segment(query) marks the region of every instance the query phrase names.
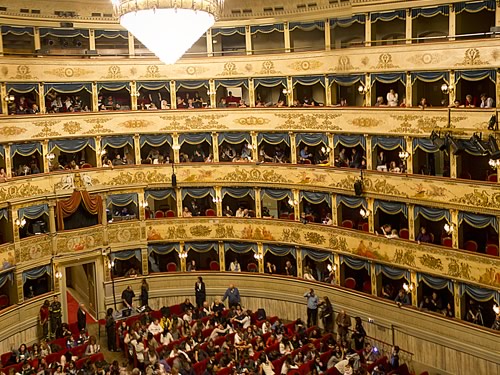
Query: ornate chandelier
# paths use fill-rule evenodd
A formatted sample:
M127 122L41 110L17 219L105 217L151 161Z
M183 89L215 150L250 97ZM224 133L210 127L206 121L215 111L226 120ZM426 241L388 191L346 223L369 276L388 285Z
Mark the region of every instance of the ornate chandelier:
M174 64L215 22L222 12L224 0L112 0L115 13L120 20L120 24L153 53L165 64Z

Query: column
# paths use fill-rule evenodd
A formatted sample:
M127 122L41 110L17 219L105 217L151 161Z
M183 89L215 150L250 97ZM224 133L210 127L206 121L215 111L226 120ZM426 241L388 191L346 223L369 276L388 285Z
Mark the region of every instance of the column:
M149 259L148 249L146 245L145 247L141 247L142 270L142 274L143 276L147 276L149 274L149 270L148 257Z
M40 113L46 113L45 98L45 92L43 83L39 83L38 86L38 97Z
M326 75L325 78L325 106L331 106L332 104L331 86L329 82L328 75Z
M262 218L262 213L261 204L262 206L261 197L261 189L260 187L256 187L255 190L255 208L256 218Z
M300 221L300 192L298 189L294 189L292 190L293 194L294 212L294 217L295 221Z
M187 270L187 266L186 264L187 258L180 257L180 271L182 272L186 272ZM184 241L180 241L179 248L180 246L180 250L179 254L180 254L186 251L185 247L185 243Z
M252 153L252 159L254 163L258 162L259 155L258 154L258 141L257 132L253 131L250 132L251 137Z
M451 246L455 249L459 249L459 227L458 222L459 224L458 215L458 210L452 209L451 211L450 209L451 217L451 221L450 225L453 225L454 230L453 231L451 235L452 239L453 246Z
M325 49L326 51L330 51L331 49L331 34L330 21L331 20L327 19L325 21L324 27L325 26L324 32L325 44Z
M173 133L172 138L172 146L174 157L174 162L175 164L179 164L180 162L180 152L179 137L178 133Z
M225 261L225 252L224 245L222 241L218 241L218 245L219 263L220 269L221 271L225 271L226 270Z
M140 138L139 134L134 134L133 138L134 140L134 150L135 164L137 165L141 165L141 159Z
M409 205L408 203L408 220L409 240L411 241L415 241L416 237L416 229L419 230L419 228L415 228L414 215L414 211L415 205L410 203Z
M288 106L291 106L293 103L294 98L293 89L293 82L292 77L288 76L287 77L287 92L288 90L287 98L287 102Z
M56 205L55 201L50 201L49 204L49 233L51 234L55 234L57 231L56 223L55 218L55 205Z
M455 100L456 96L456 88L455 75L455 71L453 70L452 69L449 73L449 84L448 82L449 90L449 99L448 97L449 103L447 104L453 104Z
M136 110L138 109L137 104L138 96L139 94L137 90L137 86L136 81L131 81L130 83L130 87L131 105L131 110Z
M182 217L183 205L182 197L182 193L181 188L177 187L175 188L176 194L177 217Z
M134 36L129 31L128 36L128 42L129 56L135 56L135 49Z
M289 22L284 22L284 39L285 51L286 53L291 52L291 40L290 35Z
M338 226L338 214L336 202L336 198L337 194L333 193L331 195L331 214L332 218L333 226Z
M264 254L263 243L261 242L257 242L257 254L261 255L260 256L258 262L258 272L261 273L265 273L264 265L265 267L264 258Z
M334 134L332 133L328 133L328 148L330 149L329 154L329 164L330 166L334 166L335 161L334 152Z
M43 173L49 173L49 161L48 156L49 152L48 145L48 140L46 139L41 142L42 148L42 153L43 169Z
M101 224L103 225L103 245L106 246L109 244L108 231L108 222L106 213L107 205L107 195L105 192L102 196L102 200L103 212Z
M296 251L296 255L297 273L297 277L302 278L303 276L303 267L302 262L303 258L302 257L302 251L300 247L297 246L295 247Z
M144 192L143 191L138 193L139 219L139 220L144 221L146 217L145 213L146 205L145 205L147 201L145 198Z
M4 36L0 35L0 56L3 56L3 37ZM2 96L2 100L3 98L5 96Z
M411 291L411 300L412 306L417 307L418 307L418 302L417 285L417 272L413 270L410 270L410 287L413 286L412 290Z
M406 165L407 174L413 174L413 137L409 136L405 136L406 147L405 148L409 155L408 159L405 161Z
M89 50L94 51L96 50L95 39L95 31L94 29L90 29L89 32Z
M1 108L2 114L7 115L8 115L8 104L6 100L4 99L7 97L7 93L6 84L4 83L0 83L0 94ZM0 56L4 55L1 52L0 51ZM0 39L1 41L1 36Z
M498 1L496 1L495 19L495 25L496 27L500 27L500 2ZM499 35L495 36L498 37L498 36Z
M290 154L291 164L297 164L297 151L295 134L293 132L289 132L290 144L290 150L291 148Z
M248 91L249 89L249 102L250 100L249 106L251 107L255 107L255 101L256 103L255 94L255 89L254 82L253 78L250 78L248 82L249 84Z
M374 224L374 214L375 216L374 209L374 199L372 198L367 198L367 207L370 213L369 214L368 220L369 230L370 233L374 233L375 229Z
M371 106L371 75L368 73L366 73L365 78L365 85L366 91L364 99L364 106L368 106L367 107Z
M450 163L450 177L453 178L457 178L458 167L458 163L457 161L458 157L452 153L449 155Z
M340 285L341 279L340 281L340 276L341 272L340 271L341 267L340 256L338 253L334 253L333 263L333 267L335 274L335 283L336 285Z
M370 14L368 12L365 16L366 21L365 26L365 47L369 47L373 44L371 42L372 40L372 22L370 18Z
M10 150L11 146L12 145L8 144L4 146L5 158L5 165L7 177L10 178L12 177L12 163L11 152Z
M496 104L497 108L500 107L499 100L500 102L500 71L498 70L497 69L496 80ZM499 16L500 18L499 12L500 14L500 9L497 4L497 10L496 13L498 18ZM500 27L497 22L498 27ZM498 117L498 112L497 114L497 119ZM496 179L498 180L499 183L500 181L500 180ZM500 4L499 2L496 3L499 4Z
M15 274L15 281L17 289L17 296L18 304L20 304L24 302L23 284L22 277L22 271L16 271Z
M371 295L376 296L378 296L378 287L376 269L376 265L371 261L369 261L370 268L371 286Z
M406 11L406 26L405 30L406 44L411 44L412 42L412 21L411 8L408 8Z
M216 90L215 81L214 79L210 79L209 82L210 104L211 109L212 108L216 108L217 106L217 94Z
M91 102L92 100L91 106L93 112L97 112L99 111L98 106L98 93L97 84L96 82L92 82L91 87L92 85Z
M173 109L177 109L176 104L177 106L176 92L177 88L174 80L171 80L170 83L170 91L169 89L170 95L170 108Z
M102 157L101 140L101 136L97 136L95 137L95 141L96 151L95 149L96 155L96 166L97 168L101 168L102 166Z
M216 163L220 162L219 161L219 149L218 134L217 132L213 132L211 133L212 139L213 158L213 161Z
M366 148L365 153L366 151L366 156L367 170L371 170L375 169L373 167L374 163L373 160L372 143L372 139L370 135L366 134L364 134L364 135L366 142Z
M219 186L215 186L214 189L215 189L216 207L216 216L220 217L224 216L222 214L223 209L222 204L222 188Z
M12 208L12 205L10 205L10 209L12 222L12 237L17 250L21 251L19 242L20 238L19 231L19 227L15 224L17 219L19 218L18 214L18 210ZM18 245L20 249L17 249Z
M455 9L453 4L449 4L449 31L448 33L449 37L449 41L453 41L455 40L456 30L456 16Z
M458 320L462 319L462 304L462 300L460 290L460 285L457 281L453 281L453 286L454 304L454 308L455 318L460 319ZM497 10L498 12L498 7Z
M411 108L412 104L412 93L413 95L412 86L412 81L410 72L406 72L406 76L405 95L406 106Z
M38 27L34 27L34 47L35 51L40 50L41 50L41 45L40 30Z
M252 48L251 33L251 29L249 25L248 25L246 26L245 27L245 37L246 53L247 55L251 55L252 53Z
M212 29L208 29L206 33L206 44L208 57L213 57L213 44L212 33Z

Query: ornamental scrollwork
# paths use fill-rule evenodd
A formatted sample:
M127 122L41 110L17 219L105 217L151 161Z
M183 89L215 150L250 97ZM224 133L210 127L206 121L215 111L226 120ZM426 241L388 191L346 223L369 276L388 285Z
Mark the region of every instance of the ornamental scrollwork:
M280 241L284 242L299 243L301 242L301 236L300 232L295 230L289 229L283 229L282 235L280 239Z
M248 171L244 169L237 168L235 171L227 174L223 177L218 179L218 181L250 182L257 182L280 183L292 183L292 180L286 178L282 175L273 170L262 171L257 168L253 168Z
M170 178L167 174L161 173L157 171L148 171L146 172L140 171L135 173L129 172L122 172L117 176L108 181L103 183L105 185L117 186L122 185L127 185L141 183L147 183L151 184L156 183L166 183L170 182Z
M443 267L442 260L436 257L432 256L428 254L424 254L418 258L423 266L433 270L438 270L442 271Z
M191 234L192 235L196 237L207 237L211 235L212 230L209 226L203 225L196 225L192 227L191 226L189 230Z
M457 203L465 205L485 208L498 207L500 206L500 192L494 193L490 193L485 190L481 191L477 189L474 189L474 192L466 194L463 196L458 198L454 198L449 201L452 203Z
M333 120L343 115L339 114L310 114L306 115L302 114L299 115L291 113L276 113L275 116L286 120L282 125L276 127L276 129L294 130L319 130L328 131L341 130L342 128L334 123Z
M326 239L324 236L316 232L306 232L304 235L304 239L309 242L315 245L321 245L325 243Z
M25 184L15 185L11 185L8 187L0 187L0 201L6 201L14 199L21 198L32 197L40 195L45 195L52 192L46 189L41 189L40 187L32 185L30 182Z
M394 263L405 265L411 267L416 268L416 251L407 249L397 249L392 260L393 264Z
M236 238L236 237L233 225L216 224L216 234L215 234L217 238Z

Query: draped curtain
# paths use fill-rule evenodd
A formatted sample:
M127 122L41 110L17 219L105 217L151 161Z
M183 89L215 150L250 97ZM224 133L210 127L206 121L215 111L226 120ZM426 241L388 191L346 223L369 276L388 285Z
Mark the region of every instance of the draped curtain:
M185 246L185 251L187 252L191 250L192 250L199 253L205 253L214 250L218 253L218 244L216 243L210 242L206 243L196 242L192 242L190 243L186 243Z
M357 270L365 269L369 272L370 271L369 262L361 259L352 258L344 256L340 256L340 263L344 263L352 269Z
M174 251L179 252L180 248L178 243L174 243L170 244L156 244L148 246L148 253L150 256L153 252L160 255L164 255L169 254L169 253Z
M264 247L264 253L265 255L268 251L269 252L274 255L282 257L290 254L291 255L295 258L296 258L296 251L295 247L278 245L274 244L265 244Z
M292 199L293 197L293 193L291 190L281 189L270 189L266 188L261 190L261 199L262 199L266 196L272 199L276 200L280 200L288 198L288 199Z
M101 148L103 149L108 146L115 148L121 148L127 146L127 145L133 148L134 144L134 141L133 136L106 136L108 137L103 137L101 140Z
M415 206L414 213L415 219L420 215L421 215L425 218L432 221L439 221L443 219L446 219L450 223L451 217L449 210L443 209L435 208L420 206Z
M224 251L226 252L228 251L232 251L238 254L244 254L253 251L255 254L257 251L257 245L252 243L227 242L225 242L224 245Z
M364 14L356 14L351 17L345 18L336 18L330 19L330 26L333 28L337 26L342 27L348 27L354 24L355 23L364 24L365 22L365 18L366 18Z
M308 202L309 202L313 204L321 204L322 202L326 202L330 208L331 206L331 195L328 193L318 192L300 191L300 200L304 199Z
M328 145L328 138L326 134L322 133L297 133L296 136L296 143L298 146L301 142L309 146L319 146L322 142L325 146Z
M337 207L341 204L343 204L348 207L351 208L357 208L361 206L362 207L366 209L367 208L367 204L365 199L361 197L339 195L338 195L336 197L336 203Z
M11 145L11 158L12 156L13 158L16 153L21 155L22 156L29 156L37 152L41 154L42 154L42 145L39 143L25 143L23 144L15 144Z
M162 146L166 143L171 146L173 142L172 137L170 134L149 134L147 135L141 135L140 138L140 146L141 148L145 145L147 144L153 147L158 147Z
M14 91L21 94L26 93L35 92L37 95L39 91L39 87L38 84L34 83L7 83L6 86L7 93L9 93L12 91Z
M130 82L100 82L98 83L97 84L97 91L99 92L104 89L104 90L111 91L119 91L123 89L125 89L130 92Z
M49 37L55 37L59 38L70 37L78 37L89 38L89 29L74 29L52 28L46 28L42 27L40 30L40 38Z
M60 93L77 93L83 90L87 91L88 93L92 93L92 85L89 83L45 83L44 86L44 90L46 94L50 91L53 90Z
M82 139L60 140L49 140L49 152L53 152L52 151L57 148L61 151L71 153L78 152L82 150L88 146L95 151L96 147L94 138L89 138L87 139Z
M102 222L103 205L102 204L102 198L99 194L92 196L85 190L79 191L74 190L71 197L65 200L58 200L56 205L57 221L58 228L64 231L64 219L70 216L76 212L81 202L83 202L83 206L88 213L98 216L98 223Z
M394 150L398 148L400 148L404 150L406 145L405 141L403 137L391 137L377 136L373 136L372 139L372 147L378 146L385 150Z
M128 32L124 30L95 30L94 35L95 35L95 39L102 38L113 39L117 38L128 39Z
M227 88L230 87L237 87L242 86L247 89L248 89L248 79L244 78L240 78L242 79L233 79L215 80L215 86L217 90L220 86Z
M11 283L12 283L13 279L13 272L8 272L0 274L0 288L4 286L8 281Z
M152 91L156 91L164 89L170 92L170 83L167 81L140 81L138 82L137 83L137 90L145 89L146 90Z
M428 153L434 153L439 151L439 147L433 143L430 139L424 138L414 138L413 141L413 150L415 151L420 148L422 150Z
M490 225L491 225L496 232L498 232L498 220L496 216L482 215L472 213L468 212L464 212L460 211L458 217L459 221L459 225L464 221L471 226L477 228L485 228Z
M211 145L212 143L212 138L210 133L184 133L179 135L179 144L181 145L185 142L189 144L193 144L195 145L200 144L206 141L207 143Z
M284 32L284 24L280 23L278 24L260 25L256 25L250 26L250 32L252 35L258 33L262 33L266 34L274 32Z
M22 274L22 278L23 284L28 280L34 280L39 278L47 274L50 276L52 272L51 265L49 264L50 265L46 265L31 269L23 272Z
M246 32L245 33L245 28L244 26L242 27L222 28L213 28L212 31L212 37L215 37L219 35L226 36L231 36L236 34L244 36Z
M206 88L207 89L209 88L209 84L207 80L190 80L186 81L175 81L176 92L178 89L183 88L187 90L194 90L202 88Z
M345 135L335 134L334 137L334 148L335 146L336 148L339 143L344 146L347 147L355 147L359 145L361 145L365 150L366 148L366 140L364 136L362 135Z
M284 142L289 146L290 146L290 137L288 133L258 133L258 143L259 145L264 141L269 144L276 145L281 143Z
M295 87L297 83L298 84L304 85L306 86L310 86L314 85L318 83L325 87L325 76L295 76L293 77L292 78L292 86Z
M372 13L370 15L371 22L374 23L378 21L382 21L387 22L395 20L395 19L404 20L406 19L406 12L403 8L399 10L390 11L386 12Z
M471 297L480 302L485 302L492 299L498 304L500 303L500 291L494 290L490 290L481 288L467 284L460 284L460 295L463 296L465 292Z
M5 219L5 220L9 220L9 218L8 209L4 208L2 209L0 209L0 220Z
M226 196L224 195L228 195L231 197L239 199L244 198L249 195L252 199L255 199L255 192L253 188L247 188L227 187L223 187L222 190L222 197Z
M449 83L449 72L446 71L442 72L438 71L436 72L432 71L430 72L412 72L411 75L411 79L412 85L414 84L417 79L424 82L436 82L442 79L444 82Z
M164 200L168 198L168 197L172 197L175 201L176 197L176 191L173 189L163 189L159 190L146 190L145 193L145 200L149 199L147 198L151 198L154 200Z
M329 83L330 85L334 83L337 83L338 85L345 86L350 86L356 84L357 82L361 82L364 83L365 81L365 75L361 74L340 75L336 74L330 74L332 75L328 75Z
M109 195L107 198L107 206L114 205L114 206L123 207L127 206L132 203L133 204L137 206L138 204L138 197L137 193L130 193L128 194L119 194Z
M469 81L479 81L487 78L494 83L496 83L496 79L497 71L495 70L490 70L484 69L486 70L459 70L455 71L455 79L457 82L462 79Z
M448 288L453 294L453 284L451 280L440 278L425 274L419 274L421 273L417 274L417 282L420 284L421 281L428 285L430 287L434 289L443 289Z
M254 86L256 90L258 86L271 87L275 87L280 85L285 87L287 86L287 82L286 78L282 77L268 77L264 78L255 78L254 81Z
M410 271L408 270L398 268L394 268L389 266L378 264L375 265L376 274L378 275L381 273L385 275L387 277L394 280L398 280L404 278L408 281L410 280Z
M0 156L3 158L5 158L5 150L3 145L0 145Z
M1 27L2 35L6 35L11 34L16 36L20 36L25 35L34 36L34 28L32 27L16 26L2 25Z
M118 260L127 260L132 258L136 258L140 263L141 261L141 251L140 249L136 249L134 250L124 250L111 253L110 258L111 256L111 260L117 259Z
M372 73L371 76L371 82L372 86L374 85L376 81L378 81L386 84L395 83L399 81L403 83L403 85L406 85L406 73L402 72L398 72L394 73Z
M302 257L308 256L310 259L316 262L323 262L328 261L333 262L333 253L332 253L325 251L320 251L312 249L304 249L303 247L302 252Z
M249 144L251 143L251 135L248 133L235 133L230 132L226 133L219 133L218 136L218 142L220 146L223 142L226 142L232 144L239 144L243 142L245 142Z
M495 12L496 6L495 0L482 0L484 1L461 2L454 4L455 12L456 14L460 14L464 11L471 13L476 13L486 9L486 10Z
M374 212L376 213L378 209L380 209L384 212L388 214L394 215L398 214L402 212L406 218L408 215L408 209L406 204L405 203L395 202L383 201L379 200L375 200L374 203Z
M307 31L308 32L316 30L321 30L322 32L325 28L325 24L324 21L314 21L310 22L290 22L289 24L289 28L290 32L294 31L296 29L303 31Z
M190 188L183 188L182 191L182 197L183 201L187 196L197 199L203 198L209 195L212 197L215 197L215 192L214 188L208 188L210 187L202 188L196 188L192 187Z
M416 18L420 16L427 18L432 17L439 15L449 16L449 6L447 5L443 5L441 6L432 7L424 8L414 8L411 10L412 18Z
M21 221L24 217L25 218L32 220L36 219L43 215L48 215L49 211L48 204L43 204L39 205L36 205L18 209L18 216Z

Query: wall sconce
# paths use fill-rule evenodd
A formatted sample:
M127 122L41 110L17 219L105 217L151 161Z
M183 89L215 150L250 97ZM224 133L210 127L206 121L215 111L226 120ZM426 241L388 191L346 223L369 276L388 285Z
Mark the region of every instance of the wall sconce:
M328 263L327 268L329 272L336 271L337 268L336 265L333 265L333 267L330 263L329 265Z
M367 209L361 208L360 210L360 214L363 219L366 219L370 216L371 212Z
M101 156L103 156L107 154L107 150L106 149L102 149L100 153Z
M264 256L262 255L264 254L256 253L254 254L254 258L258 261L262 260Z
M293 199L289 199L288 201L288 205L293 206L298 206L299 204L299 202L298 201Z
M11 103L15 101L15 96L13 95L8 95L4 97L4 99L7 103Z
M400 151L399 154L399 158L404 162L406 162L410 155L407 151Z
M188 254L187 253L186 251L181 251L179 254L179 258L182 259L186 259Z
M180 148L180 145L176 144L177 145L173 145L172 148L174 150L180 150L181 146Z
M329 153L331 152L331 148L329 147L323 147L325 146L321 147L321 152L324 154Z
M220 203L222 202L222 198L218 197L213 197L212 200L212 202L218 204L216 203Z
M132 97L138 97L140 96L140 92L138 91L136 92L131 92L130 95Z
M54 160L55 158L55 154L51 153L50 153L46 155L46 159L50 161Z
M407 293L413 291L414 287L414 284L412 283L408 285L409 284L404 283L403 286L403 288Z
M447 222L444 226L445 233L446 232L449 236L452 232L453 234L454 228L453 224L449 224Z
M441 86L441 90L443 94L448 94L453 92L454 91L454 87L453 85L449 85L445 83L444 82Z
M292 91L287 89L288 88L284 88L282 91L283 94L285 95L289 95L293 92Z
M490 167L494 169L496 169L500 167L500 159L494 160L495 159L490 159L489 162Z
M149 205L147 201L145 201L141 203L141 207L143 208L147 208Z
M20 228L23 228L26 224L27 222L25 218L19 219L20 218L16 219L15 224L17 226Z
M368 89L365 84L361 83L360 84L358 87L358 93L361 95L365 95L368 91Z
M110 270L114 268L115 264L114 260L112 260L108 263L108 267Z
M500 315L500 308L499 306L495 304L493 307L493 311L498 315Z
M250 150L252 150L256 148L251 144L247 144L247 148Z
M57 271L56 273L55 271L55 278L59 280L62 279L62 275L63 276L61 271Z
M212 91L208 90L207 93L208 96L216 95L216 91Z

